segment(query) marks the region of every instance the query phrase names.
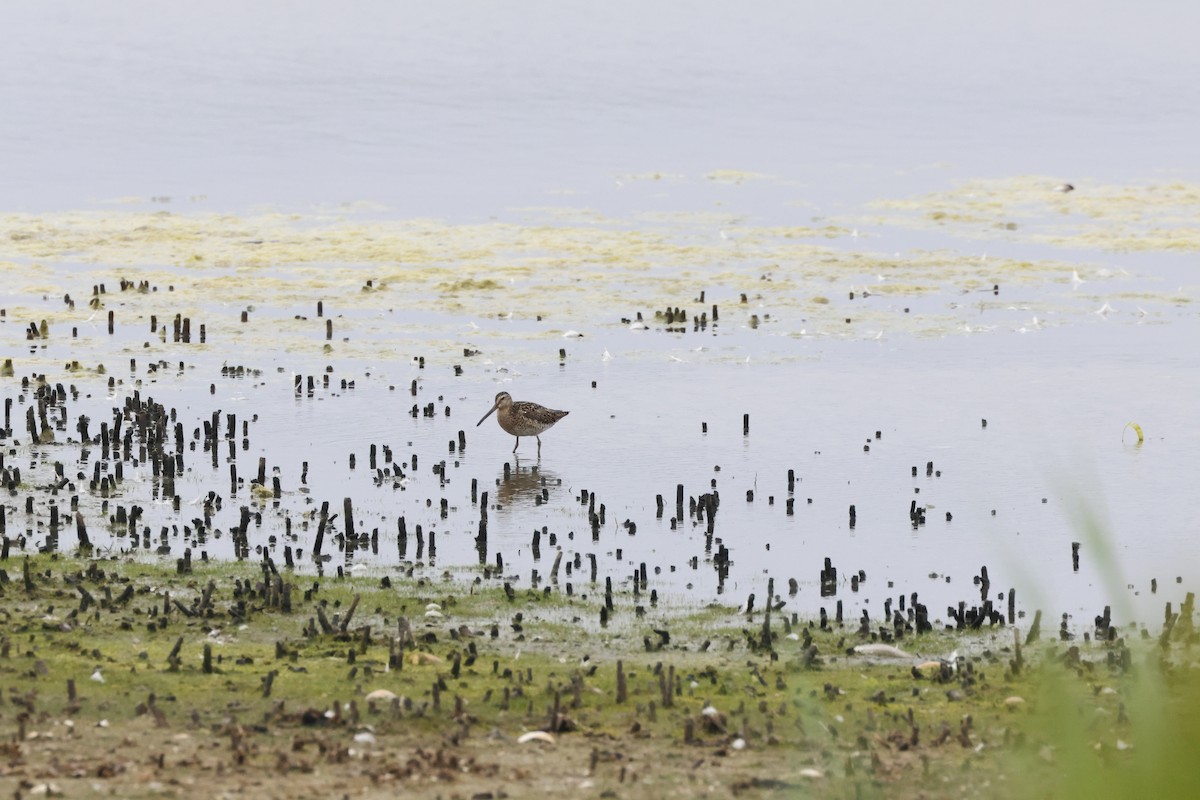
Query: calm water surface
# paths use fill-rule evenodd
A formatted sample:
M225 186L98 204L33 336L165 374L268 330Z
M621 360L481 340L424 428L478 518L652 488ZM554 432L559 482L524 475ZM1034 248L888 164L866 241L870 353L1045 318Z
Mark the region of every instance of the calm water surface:
M73 208L118 197L201 197L220 211L264 203L287 207L370 200L386 203L400 214L474 218L562 198L608 211L645 203L618 190L618 175L651 172L698 175L724 168L776 175L790 186L742 213L778 215L783 200L803 199L821 207L943 185L951 178L1031 173L1112 180L1145 179L1160 170L1197 177L1193 131L1200 129L1200 56L1191 42L1200 11L1187 3L1164 3L1147 10L1116 3L1012 3L979 5L927 2L864 8L822 4L735 3L383 3L183 2L5 4L6 42L0 50L0 151L5 174L0 201L5 208ZM670 208L706 201L672 193Z

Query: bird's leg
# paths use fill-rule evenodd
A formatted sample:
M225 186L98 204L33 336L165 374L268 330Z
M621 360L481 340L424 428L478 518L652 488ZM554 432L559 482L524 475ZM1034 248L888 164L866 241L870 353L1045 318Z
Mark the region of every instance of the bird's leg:
M540 449L541 445L540 440L540 436L534 436L537 440L537 451L540 457Z
M516 452L519 445L519 441L520 437L518 435L516 438L516 444L515 444L512 452Z

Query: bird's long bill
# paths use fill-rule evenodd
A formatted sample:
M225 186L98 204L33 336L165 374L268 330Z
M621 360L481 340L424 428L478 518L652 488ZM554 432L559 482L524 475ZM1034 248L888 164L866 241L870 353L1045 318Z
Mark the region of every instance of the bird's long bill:
M482 424L482 422L488 418L491 414L497 410L499 404L494 404L490 410L481 418L477 424L477 427Z

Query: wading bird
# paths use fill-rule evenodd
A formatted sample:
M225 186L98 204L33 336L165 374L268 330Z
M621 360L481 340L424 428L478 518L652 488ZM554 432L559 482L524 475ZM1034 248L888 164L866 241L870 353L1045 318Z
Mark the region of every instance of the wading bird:
M549 409L535 403L524 401L514 401L507 392L500 392L496 395L493 407L477 422L477 427L493 413L498 411L497 417L500 427L508 433L516 437L515 453L521 436L534 436L538 442L538 451L540 455L540 433L546 431L570 412L565 411Z

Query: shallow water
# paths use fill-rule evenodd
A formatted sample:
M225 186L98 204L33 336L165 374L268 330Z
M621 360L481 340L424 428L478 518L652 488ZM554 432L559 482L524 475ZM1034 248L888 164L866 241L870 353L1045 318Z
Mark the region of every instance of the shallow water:
M0 358L14 358L14 376L0 381L14 405L4 464L21 468L26 485L5 500L7 534L45 545L49 497L26 516L24 494L52 483L55 460L67 466L98 547L147 553L193 548L226 559L243 504L263 511L249 539L279 560L290 543L308 565L319 505L353 497L357 531L379 530L379 547L346 553L326 540L324 567L398 564L397 519L410 531L405 560L416 560L415 525L436 532L436 554L420 553L422 575L468 571L478 560L471 480L490 495L488 561L503 553L506 575L547 580L555 549L544 536L536 563L529 548L541 527L585 570L558 581L588 592L587 555L619 582L646 563L649 589L701 602L800 586L787 608L809 613L842 599L847 618L882 617L884 600L917 592L933 614L980 596L971 579L987 566L992 600L1015 587L1020 609L1074 614L1077 631L1110 602L1121 620L1150 621L1196 585L1197 435L1196 205L1197 54L1181 21L1056 9L878 8L868 20L834 9L700 7L639 9L613 4L570 15L558 8L365 4L335 14L316 5L278 25L278 6L42 5L8 9L18 36L0 54L0 139L7 177L0 189ZM97 427L134 391L176 410L187 436L179 513L161 499L147 464L130 465L107 510L86 484L100 451L66 443L81 412ZM517 458L493 419L474 427L499 389L572 413ZM80 387L54 445L28 445L22 376ZM720 492L712 539L688 516L672 530L677 485L690 498ZM248 482L262 456L283 484L278 503L230 485L230 461ZM239 431L212 456L192 434L216 411L237 414ZM143 505L148 539L103 526L115 506ZM373 481L370 445L389 446L406 477ZM225 498L205 537L191 532L208 491ZM825 557L840 571L838 598L820 598L818 577ZM176 313L193 319L192 343L173 342L169 323ZM606 508L594 540L583 491ZM709 556L723 543L733 561L722 581ZM150 281L153 293L119 292L120 277ZM671 329L653 313L676 306L689 316ZM293 373L318 378L313 394L294 392ZM45 318L50 338L26 341L25 329ZM795 470L794 514L787 515L787 470ZM414 404L434 403L434 417L408 416ZM984 29L999 58L979 57ZM911 502L926 509L925 524L911 525ZM221 365L251 367L251 376L223 375ZM1081 542L1079 572L1072 571L1071 542ZM1140 447L1126 422L1147 432Z
M28 291L7 307L0 330L16 360L6 396L17 398L13 438L24 443L19 377L37 372L81 389L53 446L10 445L7 464L21 466L27 485L48 485L55 460L86 476L98 457L66 442L80 413L93 419L91 433L134 391L176 410L188 439L175 513L144 465L130 466L106 513L94 491L81 490L95 544L106 549L234 557L230 534L244 505L263 512L249 540L281 561L285 545L310 564L317 505L353 498L357 532L379 531L376 546L343 549L326 539L324 567L414 562L436 575L477 564L478 508L470 484L489 493L488 564L502 554L505 574L526 585L535 568L546 581L557 545L585 571L559 580L587 592L588 555L596 556L601 574L623 581L646 564L650 588L673 598L735 600L798 580L788 607L808 613L836 602L820 596L818 576L825 557L838 569L846 615L882 615L882 600L917 593L933 613L978 596L970 581L987 566L993 602L1015 587L1020 607L1091 616L1108 603L1145 621L1165 598L1179 603L1192 577L1196 431L1187 423L1198 389L1196 355L1180 344L1197 325L1189 302L1146 294L1141 312L1115 298L1154 283L1152 276L1096 274L1080 287L1060 281L1055 268L1032 265L1015 286L1022 299L1008 306L1007 288L966 295L953 287L962 274L939 260L910 267L925 287L797 305L785 299L817 279L784 267L744 305L721 289L719 322L668 326L648 312L644 331L617 319L621 311L570 301L550 321L492 311L510 289L491 280L446 294L414 267L405 284L366 284L360 267L305 278L307 267L244 267L216 298L210 283L229 271L205 257L193 265L145 269L42 265L34 283L69 288L77 307ZM499 389L572 412L544 437L542 453L526 438L517 456L493 420L474 426ZM215 410L238 417L236 433L211 456L196 432ZM23 517L18 495L9 506L9 536L24 527L31 547L45 544L47 507ZM121 529L94 530L117 504L144 506L141 541ZM565 256L535 274L527 291L563 292L576 266ZM176 309L194 316L191 345L149 333L149 314L157 313L165 331ZM285 492L279 501L255 499L249 485L261 456ZM688 512L689 500L716 489L721 499L712 534ZM89 288L111 268L102 302L118 322L109 335L104 311L86 309ZM115 290L111 276L128 273L156 276L150 293ZM194 532L208 491L225 498L202 536ZM49 338L21 343L28 320L51 318ZM710 558L723 544L733 561L722 577ZM416 549L416 526L434 537L436 552ZM316 377L316 390L295 393L293 374ZM875 327L862 331L855 320L876 303ZM400 516L410 534L402 560L396 535ZM679 484L686 498L683 518L672 528ZM1119 577L1106 573L1105 542L1115 553ZM582 497L606 514L594 530ZM1141 446L1124 426L1132 420L1149 434ZM545 528L541 546L540 561L530 552L534 531ZM137 220L117 216L105 225L137 230ZM1111 286L1115 311L1094 310ZM1079 572L1071 568L1072 541L1082 544ZM914 528L909 512L914 500L927 516ZM218 248L226 238L215 222L207 230ZM202 237L188 239L192 251L208 253ZM47 215L46 231L72 230ZM847 579L861 572L866 578L854 594ZM698 269L692 282L720 285ZM223 374L222 367L248 367L243 376ZM1083 506L1103 527L1091 533ZM230 488L230 463L244 483ZM433 417L409 411L433 403ZM387 450L404 477L390 473ZM52 232L36 245L53 250ZM488 237L472 229L472 247ZM73 359L84 371L62 370Z

